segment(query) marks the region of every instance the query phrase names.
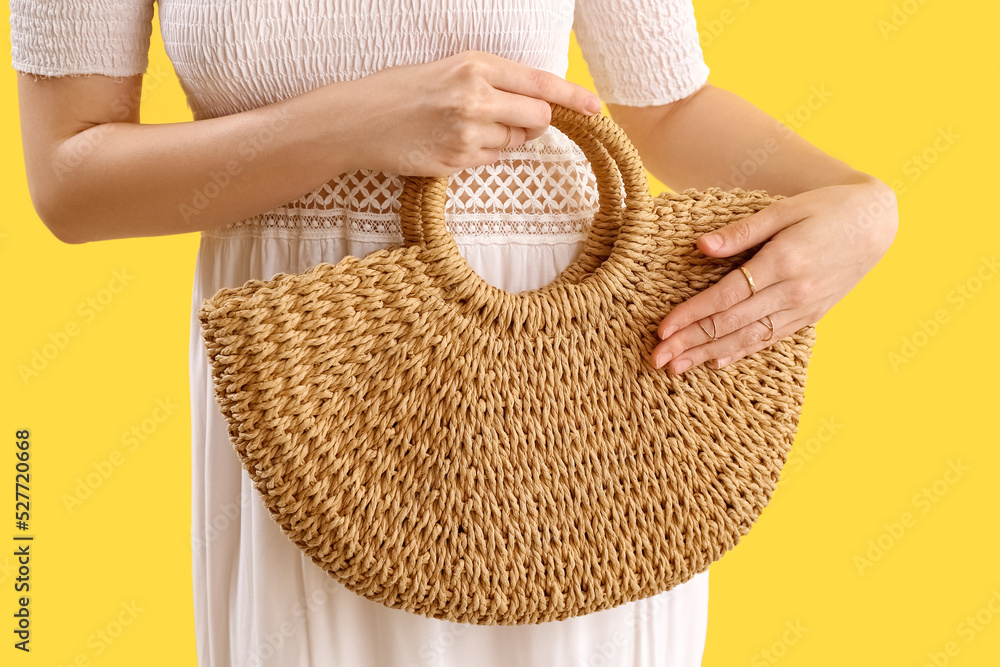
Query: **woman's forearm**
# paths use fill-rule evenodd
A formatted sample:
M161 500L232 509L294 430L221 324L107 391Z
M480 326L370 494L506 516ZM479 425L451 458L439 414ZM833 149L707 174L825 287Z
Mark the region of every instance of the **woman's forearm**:
M27 174L33 203L43 221L58 238L71 243L118 238L175 234L209 229L265 212L307 194L335 176L360 169L421 176L443 176L497 161L501 136L513 146L542 135L547 130L554 102L588 115L600 110L600 101L587 89L558 76L489 53L467 50L433 62L391 67L351 81L332 83L295 97L238 114L194 122L159 125L139 125L140 76L119 82L107 77L67 77L39 82L23 76L19 83L20 112Z
M216 227L266 211L300 197L336 175L356 168L352 151L346 150L348 137L354 132L356 119L345 81L253 110L218 118L171 124L138 124L138 112L113 115L130 119L94 123L59 140L52 140L45 151L29 151L33 201L42 219L58 238L69 243L195 232ZM94 109L93 117L109 117L105 109ZM21 81L23 87L46 82ZM31 108L22 110L22 117L30 117Z
M702 189L713 186L728 190L736 187L765 190L770 193L790 196L825 186L874 180L870 176L825 153L763 111L734 93L707 84L696 93L665 108L643 108L609 105L612 115L626 131L642 157L646 168L663 183L678 191L691 187Z
M892 242L899 222L895 194L887 184L826 154L740 97L709 85L680 102L660 107L618 109L622 122L650 170L674 190L709 187L759 189L786 197L697 238L699 250L709 257L729 257L762 244L740 268L670 310L657 326L662 342L653 350L652 364L679 374L710 360L718 370L805 327L814 325L877 264Z

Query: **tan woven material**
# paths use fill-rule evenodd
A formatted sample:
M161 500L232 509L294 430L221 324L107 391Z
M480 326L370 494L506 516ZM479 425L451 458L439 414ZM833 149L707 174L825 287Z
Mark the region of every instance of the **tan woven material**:
M642 163L624 133L606 116L588 117L554 105L552 123L582 147L597 175L602 202L581 255L548 286L514 295L490 285L468 267L446 226L443 212L448 178L408 178L400 202L405 244L267 280L221 290L203 304L200 316L218 398L236 451L277 524L315 563L352 591L388 606L440 619L477 624L533 624L595 612L664 592L704 570L746 535L773 492L798 425L814 331L811 326L719 371L702 366L678 376L649 365L658 323L672 307L708 287L751 256L711 259L695 248L697 236L769 206L776 199L761 191L690 190L650 197Z

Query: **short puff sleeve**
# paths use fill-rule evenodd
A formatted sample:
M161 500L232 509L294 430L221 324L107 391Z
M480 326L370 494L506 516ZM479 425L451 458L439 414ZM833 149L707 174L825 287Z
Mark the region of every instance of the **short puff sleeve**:
M573 29L598 93L605 102L629 106L654 106L666 104L688 96L706 83L709 71L700 46L692 0L576 0Z
M12 67L17 71L47 76L98 74L122 78L146 72L153 14L153 0L10 0Z

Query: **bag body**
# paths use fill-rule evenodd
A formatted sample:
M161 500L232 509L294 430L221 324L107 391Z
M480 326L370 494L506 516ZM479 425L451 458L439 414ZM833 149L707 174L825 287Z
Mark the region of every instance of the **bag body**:
M699 236L764 208L780 198L761 191L689 190L650 197L642 163L622 130L604 115L586 116L553 104L552 124L580 145L596 173L601 202L582 252L551 284L515 295L488 284L466 264L444 222L448 178L407 178L399 204L404 245L222 290L203 303L200 316L218 401L237 454L269 511L287 537L332 577L356 593L394 608L453 622L513 625L563 620L659 594L693 577L739 543L769 501L797 429L815 330L806 328L718 371L701 366L678 376L649 365L658 324L671 308L710 286L748 259L753 250L728 258L707 258L694 244Z

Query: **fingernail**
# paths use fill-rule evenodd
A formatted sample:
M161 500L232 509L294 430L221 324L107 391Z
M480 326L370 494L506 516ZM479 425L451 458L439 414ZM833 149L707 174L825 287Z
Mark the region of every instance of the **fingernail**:
M731 357L727 356L716 360L716 369L720 369L730 363Z
M662 350L654 356L654 365L657 369L661 368L670 360L672 356L669 350Z
M692 366L692 361L689 359L682 359L675 364L675 373L682 373L687 370Z
M711 251L716 251L721 247L722 243L722 239L718 235L714 234L710 234L703 237L703 243L706 248Z
M601 111L602 107L602 103L599 99L595 97L591 97L586 106L587 110L592 114L596 113Z
M671 325L665 328L660 335L661 340L665 339L671 335L677 330L676 325Z

